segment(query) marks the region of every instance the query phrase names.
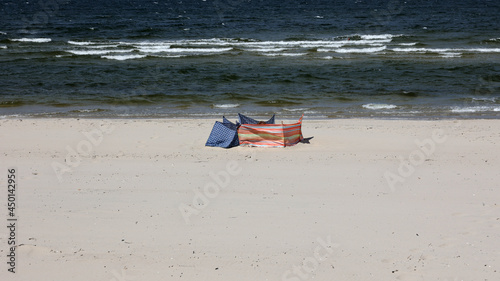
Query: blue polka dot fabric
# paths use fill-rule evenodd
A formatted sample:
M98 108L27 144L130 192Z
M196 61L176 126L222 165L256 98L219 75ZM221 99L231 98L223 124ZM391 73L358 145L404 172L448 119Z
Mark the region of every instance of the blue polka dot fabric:
M252 118L246 116L242 114L238 114L239 118L241 124L257 124L260 122ZM273 115L269 120L264 122L264 123L269 124L275 124L275 115Z
M229 148L241 145L240 144L238 136L238 127L242 124L257 124L260 122L256 120L241 114L237 114L239 115L240 123L236 122L236 124L231 122L223 116L223 122L216 121L211 132L209 137L205 145L207 146L216 147ZM275 124L275 114L269 120L264 123L268 124Z
M237 129L240 124L235 124L231 122L224 117L223 118L223 122L216 121L208 139L205 145L207 146L216 147L229 148L240 145L239 144Z

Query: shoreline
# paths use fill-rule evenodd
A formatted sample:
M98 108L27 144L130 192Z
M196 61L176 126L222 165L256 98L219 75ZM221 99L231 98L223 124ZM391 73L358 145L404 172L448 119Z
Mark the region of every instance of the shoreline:
M276 114L277 117L290 118L304 114L306 118L317 119L397 119L421 119L425 120L454 119L500 119L500 107L494 97L482 102L467 102L438 106L403 105L379 103L370 103L366 102L351 106L347 105L336 107L340 104L328 103L321 107L306 105L280 106L276 107L272 106L250 107L244 105L232 108L215 108L208 106L195 106L182 109L178 108L162 108L160 103L158 107L148 106L134 106L126 105L107 108L58 108L63 110L44 108L32 111L27 109L19 111L9 107L3 107L4 114L0 115L0 119L21 118L77 118L110 119L193 119L219 118L224 115L229 116L240 113L250 116L266 116Z
M81 120L79 119L86 120L209 120L218 121L224 116L227 118L238 120L237 114L223 114L219 115L199 117L188 117L184 116L174 117L140 117L136 116L126 117L121 116L113 117L82 116L54 117L11 116L4 116L0 117L0 121L7 120ZM370 120L393 121L444 121L467 120L500 120L500 116L483 117L473 116L460 116L438 117L398 117L394 116L390 117L378 116L370 116L362 117L364 116L342 117L328 117L308 116L304 113L304 120L319 121L350 120ZM250 113L243 113L243 114L253 118L261 118L263 119L268 118L273 115L253 115ZM293 120L293 116L287 115L283 117L276 114L276 120ZM297 119L300 118L301 114L297 114Z
M314 137L309 143L285 148L236 147L231 149L204 147L215 120L214 119L0 119L2 145L0 149L1 170L16 167L19 184L17 192L19 224L16 274L7 273L7 264L0 265L0 275L14 280L113 280L163 280L167 278L193 280L311 280L314 275L314 280L456 280L497 279L500 273L496 251L499 245L500 192L498 186L500 162L500 120L385 120L363 119L304 120L302 130L304 137ZM8 228L0 231L0 253L7 255ZM6 172L0 174L0 182L6 183Z

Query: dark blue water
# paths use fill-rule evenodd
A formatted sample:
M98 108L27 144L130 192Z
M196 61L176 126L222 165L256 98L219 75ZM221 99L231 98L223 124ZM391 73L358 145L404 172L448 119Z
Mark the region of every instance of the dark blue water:
M255 115L274 113L284 116L339 117L424 118L500 118L500 1L274 1L227 0L187 1L118 1L42 0L38 1L0 1L0 116L69 117L203 117L240 112Z

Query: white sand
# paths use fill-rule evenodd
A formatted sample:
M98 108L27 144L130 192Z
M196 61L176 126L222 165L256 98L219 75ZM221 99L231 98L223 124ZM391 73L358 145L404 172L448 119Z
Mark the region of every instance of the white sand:
M0 280L74 281L79 280L125 281L136 280L500 280L500 120L430 121L340 120L304 120L303 131L305 137L315 136L310 143L287 148L257 148L239 147L228 150L204 146L214 120L138 120L14 119L0 121L0 181L4 225L7 225L7 168L15 167L18 176L16 242L22 244L17 249L15 274L7 272L8 229L2 226L0 234Z

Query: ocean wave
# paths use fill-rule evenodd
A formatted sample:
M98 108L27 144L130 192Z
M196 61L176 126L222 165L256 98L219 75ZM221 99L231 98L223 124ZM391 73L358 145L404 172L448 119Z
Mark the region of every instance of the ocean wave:
M71 113L90 113L103 112L110 111L106 109L95 108L93 109L79 109L68 111Z
M367 48L353 48L339 49L335 50L335 52L342 53L373 53L382 51L386 49L387 47L385 46L381 46L383 47Z
M391 34L382 34L378 35L359 35L362 39L371 40L383 40L392 39L396 37L400 37L405 35L401 34L395 35Z
M172 49L170 49L170 45L162 46L164 45L158 46L154 46L152 45L147 47L141 46L136 46L139 51L146 53L159 53L168 52Z
M160 46L162 47L143 47L139 48L140 51L146 53L217 53L226 52L231 50L234 49L230 47L228 48L175 48Z
M479 102L490 102L494 103L497 102L498 98L494 97L474 97L473 96L472 101Z
M265 53L262 55L269 56L284 56L295 57L307 55L307 53Z
M1 45L0 44L0 49L7 49L7 46Z
M500 48L471 48L467 49L459 48L440 48L442 49L436 48L393 48L392 51L397 52L411 52L424 53L428 52L435 53L443 53L441 54L448 53L472 53L476 52L485 53L495 53L500 52Z
M84 49L69 51L82 55L86 54L85 49L105 49L115 48L119 49L128 48L144 53L154 54L155 53L217 53L238 50L250 52L270 53L283 52L290 50L300 53L296 51L313 50L326 51L330 52L340 49L347 53L352 52L364 53L383 50L381 48L386 48L385 44L389 43L395 35L363 35L351 40L350 38L322 40L261 41L255 40L243 40L222 38L169 40L161 41L106 41L102 42L86 41L77 41L69 40L67 44L79 46ZM356 46L361 48L343 49L342 48L347 46ZM88 54L101 54L101 53L90 50ZM284 56L298 56L298 54L284 54ZM360 49L365 46L370 47L365 49ZM375 47L379 49L368 49Z
M383 104L369 103L371 104L366 104L362 105L363 108L373 110L388 109L392 109L397 108L397 106L392 104Z
M246 42L234 44L234 46L244 47L269 48L307 48L312 48L324 46L339 47L343 44L341 42L316 40L312 41L306 41L302 40L300 41L274 41L252 42Z
M500 107L496 106L468 106L464 107L453 107L451 108L451 112L456 113L468 113L487 112L500 112Z
M69 44L73 45L86 46L95 44L97 43L84 41L82 42L69 40L68 43Z
M245 48L304 48L327 47L341 47L344 45L370 45L387 43L391 41L390 39L378 39L370 40L366 39L352 40L347 39L339 41L340 40L309 40L283 41L243 41L231 40L209 39L198 39L194 40L179 40L150 42L118 42L119 44L126 45L131 45L137 47L149 46L152 47L164 47L177 46L181 47L202 46L224 47ZM117 42L109 42L113 44Z
M235 108L240 106L240 104L214 104L213 107L216 108Z
M130 50L68 50L65 52L71 53L75 55L103 55L115 53L129 53L132 51Z
M165 58L178 58L185 57L188 55L158 55L154 57Z
M0 119L16 118L21 118L26 116L30 116L27 114L11 114L7 115L0 115Z
M404 46L414 46L418 44L418 42L414 42L412 43L400 43L397 45Z
M231 50L234 49L230 47L228 48L172 48L168 50L168 52L181 53L215 53L226 52Z
M107 56L101 56L101 58L116 60L122 61L127 60L134 59L138 59L147 57L147 55L141 55L137 54L139 55L125 55Z
M17 107L25 105L25 102L21 100L16 100L12 101L0 101L0 108L11 107Z
M79 46L83 48L97 49L102 48L115 48L120 46L121 44L118 42L100 42L80 41L70 41L72 40L68 41L68 44L73 45Z
M5 32L0 31L0 35L7 35L7 33Z
M393 48L392 51L397 52L418 52L422 53L429 52L447 52L445 51L450 49L436 49L418 48Z
M17 39L9 39L10 41L17 42L23 42L40 43L47 43L52 41L52 39L50 38L21 38Z
M461 57L462 54L460 53L454 53L444 52L440 54L442 55L441 56L445 58L450 58Z
M480 52L485 53L498 53L500 52L500 48L478 48L474 49L464 49L464 51Z
M120 46L118 44L114 45L111 45L107 44L105 45L95 45L85 46L85 48L92 49L96 49L111 48L115 48Z
M299 111L306 111L310 109L311 108L283 108L284 111L294 112Z
M381 51L387 48L384 43L390 42L389 36L364 36L369 39L363 39L360 37L356 40L318 40L278 41L241 41L234 39L205 39L154 41L130 41L126 42L122 41L107 41L103 42L83 41L68 41L69 44L78 46L82 48L66 51L73 54L80 55L105 55L116 49L116 52L128 52L137 51L146 54L207 54L212 53L214 54L237 50L245 52L254 52L269 56L301 56L305 55L305 51L331 52L348 53L368 53ZM343 48L347 46L355 46L358 48ZM106 49L101 51L96 49ZM125 48L130 50L122 50Z

